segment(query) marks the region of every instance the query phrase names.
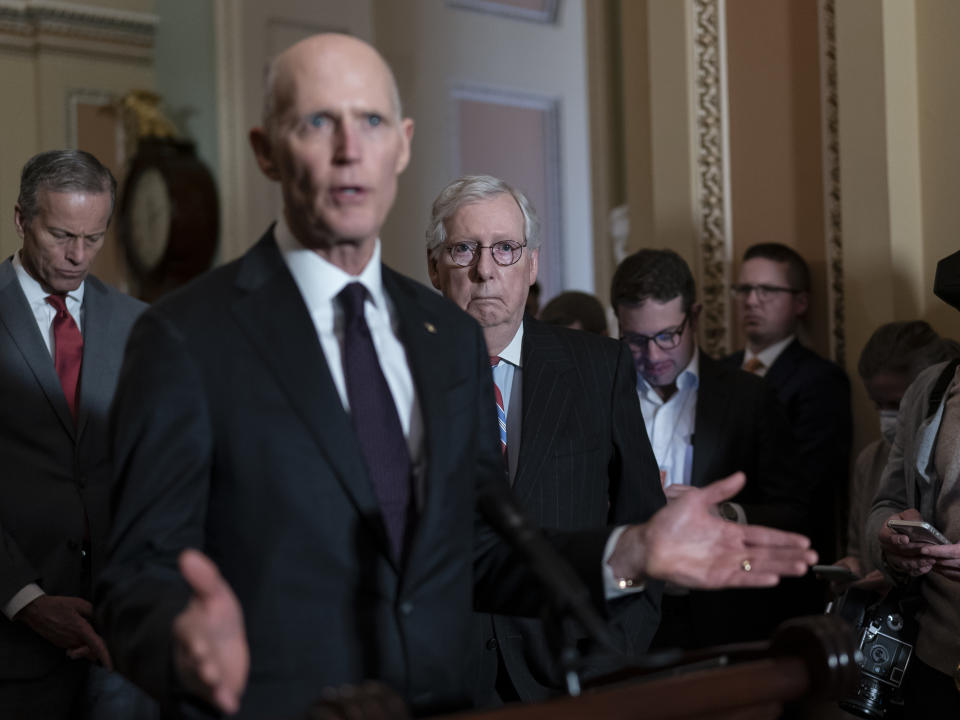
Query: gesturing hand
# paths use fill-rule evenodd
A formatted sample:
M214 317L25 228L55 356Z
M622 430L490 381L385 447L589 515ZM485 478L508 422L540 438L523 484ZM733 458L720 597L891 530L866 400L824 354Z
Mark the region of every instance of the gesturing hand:
M41 595L34 599L19 612L16 617L55 646L66 649L69 656L74 659L83 658L98 662L108 669L112 669L112 663L105 644L89 622L92 616L92 604L83 598L65 596Z
M731 523L717 517L713 510L716 505L736 495L745 483L744 474L737 473L703 488L684 492L655 514L647 523L629 528L622 536L609 562L615 575L626 577L647 577L664 580L686 587L704 589L776 585L781 576L802 576L816 560L816 553L809 549L809 540L803 536L760 526Z
M235 595L214 564L206 555L194 550L186 550L180 555L179 562L181 572L195 594L186 607L175 619L173 625L175 666L181 681L188 690L228 714L236 712L239 708L249 669L249 655L241 606Z
M932 569L935 563L934 558L921 556L921 550L928 544L912 542L909 536L898 532L888 526L889 519L916 520L923 520L921 514L915 509L911 508L891 515L879 530L878 539L885 558L890 567L896 571L914 576L924 575Z
M924 544L920 551L923 558L935 561L931 571L942 575L951 581L960 581L960 542L946 545Z

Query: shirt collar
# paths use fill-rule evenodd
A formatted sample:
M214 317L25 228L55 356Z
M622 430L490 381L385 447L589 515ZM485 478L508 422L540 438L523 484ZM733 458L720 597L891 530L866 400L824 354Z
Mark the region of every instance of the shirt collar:
M676 382L678 394L682 391L689 389L696 389L699 385L699 348L695 345L693 354L687 366L681 371L677 377ZM660 397L649 383L645 379L638 371L638 389L645 395L659 399Z
M507 346L499 353L499 357L503 360L517 367L521 367L522 341L524 329L523 322L521 322L513 338Z
M46 305L46 299L51 293L46 292L37 280L28 273L23 265L20 255L21 250L13 255L12 263L25 296L31 306ZM75 302L79 307L83 303L85 280L80 283L77 289L66 293L66 298Z
M748 348L745 349L744 358L744 364L754 357L758 358L765 368L770 368L780 355L794 340L796 336L792 334L782 340L766 348L758 353L754 353Z
M386 309L386 302L382 282L381 247L380 238L376 240L373 253L367 264L358 276L353 276L328 261L315 252L303 246L290 230L282 214L274 227L274 236L283 258L295 280L308 308L311 313L318 310L325 311L331 308L334 300L347 284L354 282L362 283L368 291L369 298L378 309Z

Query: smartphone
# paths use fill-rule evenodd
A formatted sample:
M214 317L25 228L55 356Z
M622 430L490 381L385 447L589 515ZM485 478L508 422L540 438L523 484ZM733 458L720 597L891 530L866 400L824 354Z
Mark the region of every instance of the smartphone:
M950 544L950 541L938 530L926 521L891 519L887 523L888 527L900 533L908 536L912 542L939 544Z
M852 582L861 579L859 575L856 574L847 567L836 565L813 565L812 570L818 579L827 581Z

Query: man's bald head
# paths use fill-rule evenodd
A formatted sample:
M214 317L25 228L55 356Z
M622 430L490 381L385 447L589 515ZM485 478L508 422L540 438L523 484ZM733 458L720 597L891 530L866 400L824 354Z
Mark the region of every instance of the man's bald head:
M392 70L377 50L365 42L353 36L337 33L324 33L309 37L288 48L272 59L266 68L262 112L263 127L270 133L278 115L283 113L292 101L295 91L296 68L304 62L315 62L324 57L351 58L378 68L388 83L388 88L397 121L402 118L402 106L399 92Z
M384 59L367 43L347 35L325 34L304 39L279 55L271 65L264 126L250 129L250 141L262 172L281 186L285 218L295 237L306 247L312 248L336 262L333 253L352 268L368 261L396 194L397 179L408 163L414 122L401 117L395 81Z

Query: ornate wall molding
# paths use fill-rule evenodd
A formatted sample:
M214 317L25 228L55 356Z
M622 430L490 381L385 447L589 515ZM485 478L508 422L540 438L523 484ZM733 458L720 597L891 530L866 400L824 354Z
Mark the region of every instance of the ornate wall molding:
M119 56L127 59L152 61L156 30L159 19L155 14L126 11L48 0L27 0L19 2L0 0L0 47L28 50L35 50L41 48L95 55Z
M710 355L721 356L730 351L730 325L729 278L731 259L731 246L729 151L724 13L725 0L692 0L692 26L695 177L697 182L699 218L699 278L700 296L703 306L700 323L702 347Z
M831 356L842 368L845 364L845 322L840 162L838 125L839 121L838 98L835 0L821 0L818 9L820 37L821 100L824 188L824 207L830 342Z

